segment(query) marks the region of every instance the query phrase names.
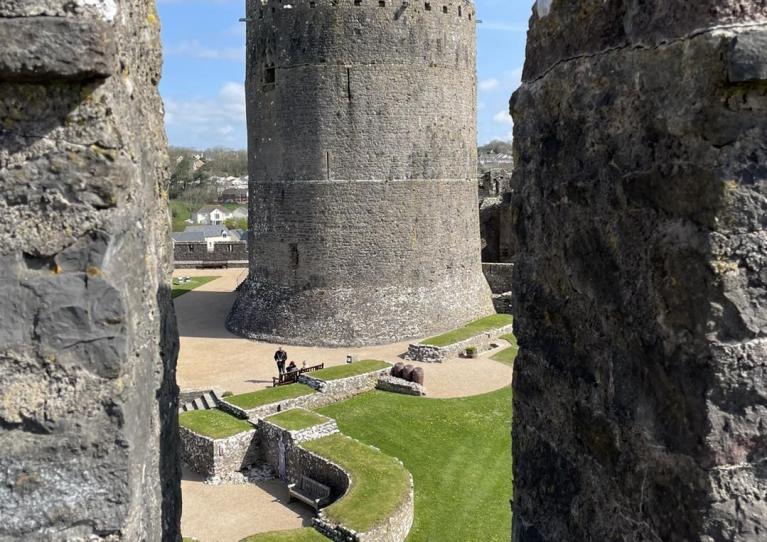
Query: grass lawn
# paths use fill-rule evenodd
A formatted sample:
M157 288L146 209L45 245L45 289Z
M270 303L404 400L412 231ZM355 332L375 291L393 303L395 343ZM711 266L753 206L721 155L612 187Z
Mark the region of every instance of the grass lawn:
M512 345L510 347L505 349L491 357L491 359L497 361L511 365L513 365L519 351L517 340L514 334L507 334L499 337L507 341Z
M397 460L353 439L341 434L335 434L301 444L304 448L328 459L341 466L351 474L353 482L346 494L340 499L324 509L327 518L361 532L369 530L378 523L391 515L407 496L409 489L409 481L407 472Z
M420 398L375 391L317 410L336 419L343 433L380 448L384 453L401 459L415 479L415 521L407 542L432 542L481 540L485 542L508 542L511 524L509 501L512 495L511 428L511 387L491 393L467 398L442 400Z
M435 337L423 340L421 344L441 347L450 345L471 338L484 332L506 326L513 322L513 316L506 314L497 314L473 321L465 326Z
M186 220L191 218L192 212L196 210L193 205L187 202L179 200L170 200L169 204L172 220L172 232L180 232L184 231L187 225Z
M363 360L348 364L335 366L309 373L306 375L320 380L329 381L355 376L386 368L391 366L389 363L377 360Z
M261 406L315 393L315 390L308 386L297 383L278 387L262 389L257 391L244 394L230 396L224 399L225 401L242 409L246 410L255 408Z
M328 542L329 539L320 534L312 528L304 528L285 531L277 531L257 534L244 538L239 542Z
M294 431L308 428L328 422L329 418L308 410L301 408L295 408L267 417L266 420L280 427L289 431Z
M172 298L176 298L207 283L219 278L219 276L206 276L202 277L190 277L190 281L185 283L177 284L175 277L172 287Z
M254 426L248 422L237 418L229 414L217 409L184 412L179 414L179 424L184 427L196 433L215 439L224 438L232 436L242 432L254 429Z

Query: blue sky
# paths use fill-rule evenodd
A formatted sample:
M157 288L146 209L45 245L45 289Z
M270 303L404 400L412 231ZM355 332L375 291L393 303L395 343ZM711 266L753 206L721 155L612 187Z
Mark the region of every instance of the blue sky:
M244 14L245 0L158 0L165 56L164 72L160 89L166 105L166 122L169 140L172 145L200 148L218 146L246 148L244 88L244 23L237 22ZM475 0L481 22L478 26L478 96L479 144L495 139L510 139L512 126L508 111L509 97L518 84L524 59L525 34L533 0Z

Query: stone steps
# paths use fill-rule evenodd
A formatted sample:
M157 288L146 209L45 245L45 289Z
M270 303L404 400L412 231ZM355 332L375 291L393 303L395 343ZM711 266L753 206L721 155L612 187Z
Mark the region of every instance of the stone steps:
M183 412L199 410L209 410L217 407L220 399L216 391L210 390L212 391L207 392L191 401L180 405L179 409L179 413Z

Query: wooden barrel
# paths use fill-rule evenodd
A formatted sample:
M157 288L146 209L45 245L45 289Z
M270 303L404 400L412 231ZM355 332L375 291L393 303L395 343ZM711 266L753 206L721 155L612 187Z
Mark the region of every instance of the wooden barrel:
M397 362L393 367L391 371L391 376L399 378L401 378L402 371L406 365L402 362Z
M417 384L422 385L424 384L424 369L421 367L416 367L413 371L411 377L411 381Z
M404 368L401 373L401 378L410 381L411 379L414 368L413 365L407 364Z

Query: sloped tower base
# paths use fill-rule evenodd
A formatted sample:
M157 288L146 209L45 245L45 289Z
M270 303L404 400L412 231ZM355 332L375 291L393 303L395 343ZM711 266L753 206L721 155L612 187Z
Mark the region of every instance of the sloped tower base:
M297 292L285 291L275 295L280 290L270 285L247 281L227 320L227 328L234 333L253 339L277 343L318 346L359 346L391 343L439 333L461 325L471 320L494 312L486 291L487 285L475 280L473 286L455 278L432 289L418 288L387 287L364 289L322 289ZM472 306L465 303L467 296L475 300ZM444 314L445 318L435 318L434 314Z
M228 319L227 326L232 332L251 338L291 344L338 346L385 344L441 332L494 312L489 288L482 273L476 231L478 213L466 212L476 208L476 184L472 181L435 181L351 182L307 182L257 186L253 203L255 216L272 217L272 225L255 220L257 233L251 241L251 270ZM319 224L333 219L334 227L323 226L322 236L306 235L307 224ZM342 216L333 211L344 208Z

